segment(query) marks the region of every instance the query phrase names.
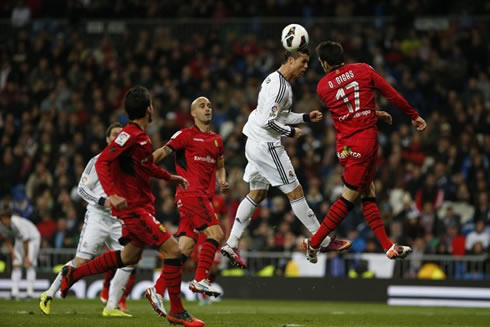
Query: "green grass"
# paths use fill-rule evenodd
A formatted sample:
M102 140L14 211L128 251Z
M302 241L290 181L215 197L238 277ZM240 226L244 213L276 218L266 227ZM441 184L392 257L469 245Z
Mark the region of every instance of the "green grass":
M321 326L420 326L490 326L490 310L484 309L426 307L390 307L384 304L332 302L224 300L207 306L200 306L196 303L186 303L186 308L194 315L205 321L207 326L241 326L245 327L254 326L280 327ZM102 305L98 300L79 300L71 298L66 300L56 299L52 304L50 317L43 315L39 309L37 300L25 301L18 301L0 300L0 326L14 327L18 326L31 327L41 326L64 327L97 327L122 326L126 327L165 326L170 326L166 320L157 316L146 300L128 301L128 305L134 318L105 318L101 317Z

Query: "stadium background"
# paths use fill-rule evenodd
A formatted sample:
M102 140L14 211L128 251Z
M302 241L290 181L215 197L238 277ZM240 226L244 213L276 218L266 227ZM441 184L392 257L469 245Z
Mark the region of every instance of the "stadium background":
M149 132L155 148L164 144L175 131L192 123L189 114L190 101L200 95L208 96L214 104L214 128L225 140L225 160L232 191L220 196L222 222L228 233L238 204L248 190L241 178L246 162L243 153L245 139L240 131L255 103L262 78L279 67L282 52L279 37L282 27L292 22L301 23L309 30L311 49L321 40L333 39L343 43L347 55L346 62L360 61L369 63L400 91L429 123L425 133L415 133L408 120L382 98L378 98L378 106L394 116L393 126L379 124L381 145L376 183L378 204L391 238L414 248L412 259L393 269L393 276L414 280L429 261L449 280L480 280L489 278L490 202L490 97L488 32L490 25L490 4L486 1L399 1L217 1L193 1L183 4L177 1L34 1L3 1L0 7L0 139L1 148L0 199L38 226L43 239L39 270L47 272L74 252L83 220L85 202L76 195L78 180L87 161L104 147L104 128L114 121L127 122L121 103L124 93L135 84L144 85L152 91L156 115ZM285 275L291 258L305 232L293 215L285 197L273 190L258 211L241 245L242 250L249 250L252 269L245 274ZM297 141L284 140L309 203L322 220L330 204L340 195L342 185L334 148L335 136L331 121L326 118L323 123L305 126L306 135ZM354 210L339 229L338 236L353 239L354 245L349 254L324 257L322 275L336 277L376 276L355 253L383 253L358 210ZM294 85L294 112L305 112L323 108L315 93L316 84L323 73L314 55L306 75ZM178 217L173 200L174 191L164 182L154 182L157 216L171 231L176 229ZM172 160L167 160L164 166L173 171Z

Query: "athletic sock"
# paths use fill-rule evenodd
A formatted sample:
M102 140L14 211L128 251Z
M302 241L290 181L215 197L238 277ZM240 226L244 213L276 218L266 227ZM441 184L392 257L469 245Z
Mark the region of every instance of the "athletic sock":
M237 248L240 239L244 231L249 224L252 216L258 205L248 194L241 202L237 210L236 217L231 230L230 235L226 243L233 248Z
M108 251L101 255L93 259L87 263L77 267L73 273L72 277L74 281L76 281L86 276L98 274L105 272L112 269L124 267L121 256L121 251L119 250L117 251Z
M309 232L313 235L319 230L320 224L315 214L308 204L304 196L295 200L291 200L290 204L294 213L305 227L307 228ZM326 247L330 242L330 237L327 236L322 242L321 245Z
M164 297L164 294L167 287L166 284L166 280L163 273L163 269L162 267L162 272L159 277L155 283L154 287L157 293L163 297ZM187 261L188 257L184 255L182 255L181 260L182 266Z
M109 310L116 308L124 291L126 285L134 268L120 268L122 269L117 269L109 289L109 293L108 300L106 305L106 309Z
M19 286L22 274L22 269L19 267L15 267L14 269L13 267L11 274L12 286L11 291L11 295L16 298L19 297Z
M199 259L197 269L196 268L195 280L199 282L200 281L209 277L209 272L210 268L214 261L215 255L219 246L219 242L214 239L209 238L204 242L200 252Z
M52 282L50 286L46 292L47 296L52 297L54 297L57 291L60 289L61 285L62 278L62 274L63 273L59 272L56 277L54 281ZM64 265L74 266L73 261L69 261L69 262Z
M27 291L27 296L34 298L34 286L36 278L36 272L34 267L28 267L26 271Z
M164 276L170 299L170 312L173 314L178 314L184 310L181 300L181 290L182 268L182 260L176 258L174 259L165 259L161 274Z
M350 210L353 208L354 204L341 196L330 208L319 229L313 236L311 240L310 246L314 248L319 248L321 244L324 239L331 231L335 230L338 225L344 220Z
M133 269L130 276L128 281L124 290L124 292L120 300L120 302L126 299L129 294L131 291L135 282L136 273L136 269Z
M113 270L109 270L104 273L104 278L103 287L107 289L109 289L111 282L112 279L116 273L117 269L111 269Z
M388 237L382 220L378 209L376 203L376 198L372 197L367 198L362 199L363 210L363 214L369 225L371 229L375 234L378 240L383 247L385 251L391 248L393 243Z

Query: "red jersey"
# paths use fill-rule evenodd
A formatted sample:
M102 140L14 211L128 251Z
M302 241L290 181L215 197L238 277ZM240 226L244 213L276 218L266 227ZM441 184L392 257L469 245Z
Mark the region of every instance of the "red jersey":
M329 111L333 120L337 136L337 141L339 141L361 131L372 128L373 132L377 132L376 127L377 118L375 113L376 109L375 98L375 89L379 90L388 100L412 119L415 120L419 116L413 107L378 73L369 65L362 63L355 63L341 66L327 73L319 82L317 86L317 92Z
M149 136L136 124L129 122L121 131L113 141L106 147L97 160L95 164L99 180L106 194L110 196L115 194L123 197L128 201L128 206L123 209L112 208L113 215L118 216L122 216L133 211L135 209L145 209L154 215L154 202L155 198L151 191L151 177L169 180L171 175L166 171L154 164L152 155L153 149Z
M189 181L189 187L185 190L178 188L176 195L189 196L203 196L211 199L214 195L216 183L216 168L218 160L223 159L224 147L222 138L217 134L213 132L202 132L195 126L182 129L175 133L166 145L175 151L175 161L177 174L185 178Z

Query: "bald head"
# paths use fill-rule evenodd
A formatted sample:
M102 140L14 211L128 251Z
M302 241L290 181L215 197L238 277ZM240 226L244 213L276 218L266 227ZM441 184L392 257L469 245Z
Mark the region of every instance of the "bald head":
M212 117L212 107L211 103L209 99L203 96L202 96L195 99L191 104L191 114L197 125L198 121L200 124L209 125L211 121Z
M194 111L199 105L203 103L205 104L210 103L209 99L203 96L201 96L197 98L191 103L191 111Z

